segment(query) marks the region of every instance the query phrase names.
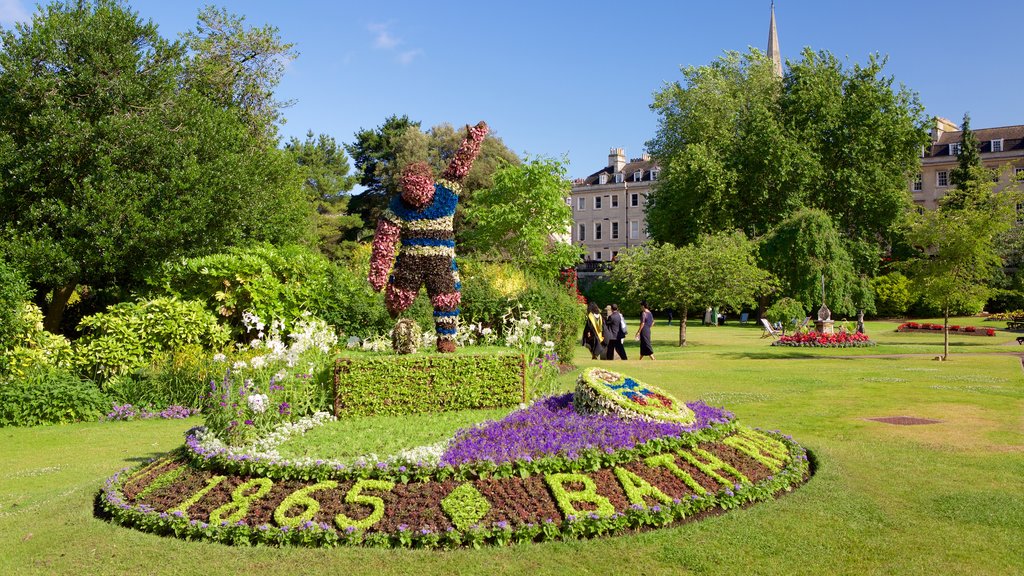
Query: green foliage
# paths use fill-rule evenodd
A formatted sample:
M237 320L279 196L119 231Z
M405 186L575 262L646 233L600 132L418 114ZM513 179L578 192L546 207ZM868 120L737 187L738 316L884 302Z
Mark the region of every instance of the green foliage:
M55 293L45 317L47 330L57 331L65 302L79 283L96 289L115 288L128 291L141 285L162 260L248 241L297 242L311 235L311 210L303 195L298 167L281 149L248 131L237 110L225 107L181 81L185 75L184 47L161 38L154 23L144 22L117 0L95 0L83 2L55 2L40 8L31 22L0 33L0 93L11 97L0 98L0 173L10 175L0 179L0 227L7 242L0 247L34 283Z
M781 322L785 326L790 326L793 320L801 321L807 316L806 312L807 308L797 300L787 297L783 297L778 300L769 307L765 312L765 316L773 325L777 322Z
M222 107L237 110L253 134L272 140L276 133L275 123L281 120L280 109L292 103L274 100L274 90L279 83L289 63L297 57L293 44L280 41L277 27L266 25L261 28L245 27L245 17L230 13L225 9L207 5L199 12L195 29L184 33L182 37L190 52L186 76L188 85Z
M65 369L49 366L36 366L27 371L23 376L10 378L5 382L0 382L0 426L32 426L46 424L59 424L98 419L110 406L110 400L90 381L81 379Z
M122 375L146 365L156 352L174 350L186 345L195 344L210 348L219 348L227 342L228 334L217 322L215 317L203 308L202 303L195 301L183 301L173 297L161 297L156 299L122 303L111 307L105 312L86 317L78 324L83 335L75 342L75 364L83 373L96 375L104 379L114 375Z
M669 83L656 94L651 108L660 116L657 136L646 144L663 169L646 207L649 230L655 240L682 245L695 241L700 234L737 228L756 238L803 206L824 209L845 235L878 244L909 206L905 175L917 171L920 146L927 142L923 107L915 94L904 88L893 89L893 79L881 76L885 61L871 55L867 64L848 67L830 53L805 49L800 60L790 62L782 80L774 76L770 61L755 48L746 54L729 52L706 66L684 68L682 82Z
M441 507L458 530L467 530L481 520L492 507L489 502L472 484L468 482L460 485L441 501Z
M911 292L912 287L909 279L898 271L872 278L872 285L875 295L875 300L878 315L885 317L900 317L906 314L912 302Z
M679 331L679 346L685 345L686 336L686 315L690 308L724 305L736 310L754 302L757 296L768 293L774 288L771 274L758 267L754 260L755 245L739 231L701 236L695 244L679 247L668 244L656 244L631 248L619 254L619 260L610 272L611 281L633 301L647 300L653 308L678 310L680 316Z
M640 312L639 301L629 298L620 286L609 280L602 278L592 281L584 293L588 302L592 301L598 303L601 308L607 305L614 303L618 305L622 314L629 316L639 316Z
M192 344L155 352L147 364L137 368L129 374L113 376L102 383L102 389L115 403L159 409L175 405L196 408L201 407L204 394L209 391L209 383L212 378L219 375L223 367L212 361L209 352L199 345Z
M826 302L833 312L846 315L855 314L858 303L854 301L854 290L859 286L860 280L854 269L852 259L845 247L846 242L827 213L816 209L801 209L783 221L762 240L760 248L760 259L763 265L780 279L782 293L801 302L805 310L817 309L822 299L822 276L824 276Z
M21 306L22 315L19 324L23 330L10 343L10 347L0 350L0 375L6 372L15 376L23 375L26 370L35 366L48 366L64 368L71 368L73 361L73 351L71 343L63 336L48 332L43 329L43 314L37 306L28 302L23 302Z
M435 412L473 408L492 408L518 405L526 399L522 356L509 354L474 355L451 354L447 355L373 356L353 356L339 358L337 395L341 412L350 415L390 414Z
M18 338L26 329L23 311L23 304L32 297L32 293L24 277L16 270L0 259L0 352L19 344ZM0 363L0 375L4 370Z
M560 270L573 266L582 256L582 247L559 242L554 238L572 225L572 209L566 202L571 186L565 178L564 162L547 158L533 158L520 165L505 164L493 176L494 182L492 187L475 192L472 204L465 210L470 228L463 246L481 253L487 253L500 260L545 278L556 278Z
M982 163L980 152L980 145L976 136L970 127L970 117L965 112L961 129L961 139L959 151L957 155L957 166L950 170L949 176L950 182L954 188L950 190L941 198L940 203L943 209L951 209L978 208L983 206L991 192L991 182L994 175L998 174L998 170L986 169Z

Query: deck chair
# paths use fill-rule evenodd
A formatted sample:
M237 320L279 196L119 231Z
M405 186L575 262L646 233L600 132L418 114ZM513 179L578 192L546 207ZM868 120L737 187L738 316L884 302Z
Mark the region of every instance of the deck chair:
M811 319L808 315L800 324L795 326L794 333L798 333L803 331L808 325Z
M749 317L747 312L743 312L740 316L740 323L743 324L747 323Z
M777 339L782 335L781 331L774 329L766 318L761 318L760 321L762 323L763 331L761 338L765 338L770 336Z

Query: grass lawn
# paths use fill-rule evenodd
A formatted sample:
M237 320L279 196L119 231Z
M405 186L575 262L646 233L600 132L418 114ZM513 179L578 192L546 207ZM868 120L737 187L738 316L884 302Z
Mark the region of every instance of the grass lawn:
M931 360L941 353L941 334L895 334L896 322L868 322L867 331L880 346L864 349L772 348L754 324L705 327L690 323L687 348L673 347L677 328L659 320L653 334L657 361L639 361L636 342L626 343L631 360L612 363L612 367L669 390L681 399L700 399L732 409L741 423L788 432L815 454L819 468L808 484L783 498L691 524L629 536L582 541L443 552L360 549L237 548L157 537L116 526L92 517L92 498L108 475L181 445L183 432L202 420L80 424L49 427L0 429L5 444L0 456L0 574L402 574L1024 574L1024 372L1014 334L1000 330L995 337L952 335L950 362ZM417 423L362 421L359 434L337 436L335 442L374 445L379 434L423 434L428 443L462 421L451 415L436 424ZM896 426L866 420L886 416L911 416L941 420L940 425ZM958 318L957 324L1002 328L1003 323ZM595 364L580 346L576 359L580 367ZM565 389L571 388L575 374L563 376ZM910 353L908 357L874 357Z

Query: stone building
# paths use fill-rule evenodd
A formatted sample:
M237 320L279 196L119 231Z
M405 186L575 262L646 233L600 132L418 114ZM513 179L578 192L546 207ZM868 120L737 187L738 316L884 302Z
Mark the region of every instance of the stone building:
M644 211L648 193L653 182L657 181L659 169L647 154L637 158L627 160L624 149L614 147L609 153L607 166L585 178L577 179L573 184L570 197L573 213L572 244L586 246L585 261L604 262L613 260L621 250L638 245L648 240Z
M922 208L935 209L940 199L953 188L950 178L950 171L957 166L957 154L962 141L962 133L957 125L947 119L936 117L931 134L931 144L922 148L920 173L909 184L914 204ZM972 129L978 142L983 165L987 168L997 170L995 190L999 191L1007 187L1017 178L1024 178L1024 124L1004 127Z

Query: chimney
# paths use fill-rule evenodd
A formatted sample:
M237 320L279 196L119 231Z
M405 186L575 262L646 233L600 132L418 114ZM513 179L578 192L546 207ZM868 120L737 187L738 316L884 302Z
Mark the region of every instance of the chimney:
M938 142L943 133L948 132L954 132L960 130L959 126L947 119L937 116L933 118L934 122L934 126L931 132L931 139L933 144Z
M626 164L626 156L623 148L611 148L608 159L608 166L613 169L613 173L620 173Z

